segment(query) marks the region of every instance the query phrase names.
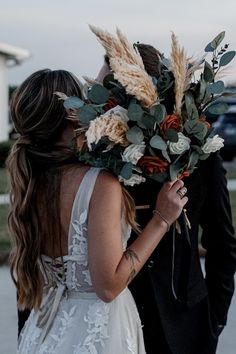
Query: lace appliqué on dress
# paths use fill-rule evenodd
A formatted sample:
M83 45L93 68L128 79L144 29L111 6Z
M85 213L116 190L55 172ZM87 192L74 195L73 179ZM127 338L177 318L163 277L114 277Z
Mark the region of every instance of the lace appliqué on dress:
M53 344L49 346L44 344L43 343L40 347L39 354L50 354L55 353L55 351L56 347L60 345L60 341L64 339L66 335L66 331L69 329L72 324L73 316L75 312L77 306L73 306L68 313L65 311L63 311L63 315L60 319L61 324L58 329L56 334L51 334L50 336L53 340Z
M126 338L127 347L128 351L133 354L135 354L139 351L137 351L137 347L133 337L132 337L130 332L128 329L127 340Z
M73 232L71 238L71 244L69 247L69 251L72 256L79 256L79 260L75 262L72 262L71 267L71 288L75 290L81 290L81 279L83 283L85 282L90 285L92 285L91 283L89 274L87 274L87 268L88 262L87 258L88 252L88 248L86 236L87 232L87 210L84 210L80 215L78 220L74 220L72 223ZM78 274L83 274L84 279L78 278ZM76 269L79 264L80 266L80 270Z
M75 348L73 354L97 354L98 352L96 348L97 343L104 347L104 340L109 338L108 333L108 328L109 312L110 308L109 304L102 302L101 300L97 300L96 302L89 306L88 312L86 317L85 315L84 321L88 323L88 327L87 330L88 334L83 343L79 343Z

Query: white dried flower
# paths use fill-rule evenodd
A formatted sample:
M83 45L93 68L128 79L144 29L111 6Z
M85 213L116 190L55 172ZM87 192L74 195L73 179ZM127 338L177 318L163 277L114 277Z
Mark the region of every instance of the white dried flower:
M143 142L140 144L130 144L124 151L122 156L122 160L125 162L130 162L135 165L136 165L139 159L144 155L145 149L145 143Z
M182 153L190 148L190 144L191 140L182 133L180 132L178 132L178 142L170 142L168 143L170 152L172 154L176 154L178 155Z
M129 144L126 137L126 133L129 128L127 124L126 120L116 113L111 112L108 114L102 115L98 117L90 122L89 127L86 133L87 143L88 147L91 152L92 148L92 143L97 143L103 137L108 137L110 141L123 146L127 146Z
M202 147L202 151L207 154L218 151L220 149L224 146L224 139L222 138L217 134L218 135L213 136L213 138L207 138L206 142Z
M146 181L146 177L145 179L143 176L135 174L131 174L133 175L128 179L125 179L121 176L118 177L120 182L123 182L125 186L134 186L135 184L139 184Z

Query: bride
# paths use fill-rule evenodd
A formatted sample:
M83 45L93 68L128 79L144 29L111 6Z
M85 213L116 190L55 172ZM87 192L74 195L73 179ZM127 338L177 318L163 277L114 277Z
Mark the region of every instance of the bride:
M187 192L182 181L169 182L165 184L158 195L153 216L147 225L127 250L126 245L132 228L138 229L135 219L135 205L129 194L114 176L106 171L78 163L71 148L71 142L74 136L75 123L68 120L66 111L53 92L60 91L69 96L81 96L80 85L77 79L70 73L62 70L53 71L46 69L34 73L17 89L11 103L11 115L19 137L11 151L7 164L11 181L11 210L9 216L9 224L14 246L12 251L11 264L12 275L17 287L19 309L32 308L31 314L20 335L18 350L18 354L48 353L65 354L141 354L145 353L141 323L134 301L127 285L142 267L165 234L169 227L178 217L187 201L187 197L179 198Z

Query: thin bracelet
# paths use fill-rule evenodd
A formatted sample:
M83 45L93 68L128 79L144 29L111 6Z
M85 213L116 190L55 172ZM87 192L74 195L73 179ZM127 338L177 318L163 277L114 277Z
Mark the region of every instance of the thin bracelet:
M158 210L154 209L152 212L157 215L166 223L167 227L167 233L170 229L170 224L167 220Z

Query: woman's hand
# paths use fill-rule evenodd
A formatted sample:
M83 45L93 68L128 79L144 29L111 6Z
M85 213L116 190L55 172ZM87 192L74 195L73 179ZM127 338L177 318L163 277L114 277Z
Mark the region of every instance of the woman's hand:
M156 209L159 213L163 218L170 225L179 217L185 204L187 203L188 199L185 195L188 189L184 186L183 180L177 180L173 182L166 182L161 189L157 197L156 205Z

